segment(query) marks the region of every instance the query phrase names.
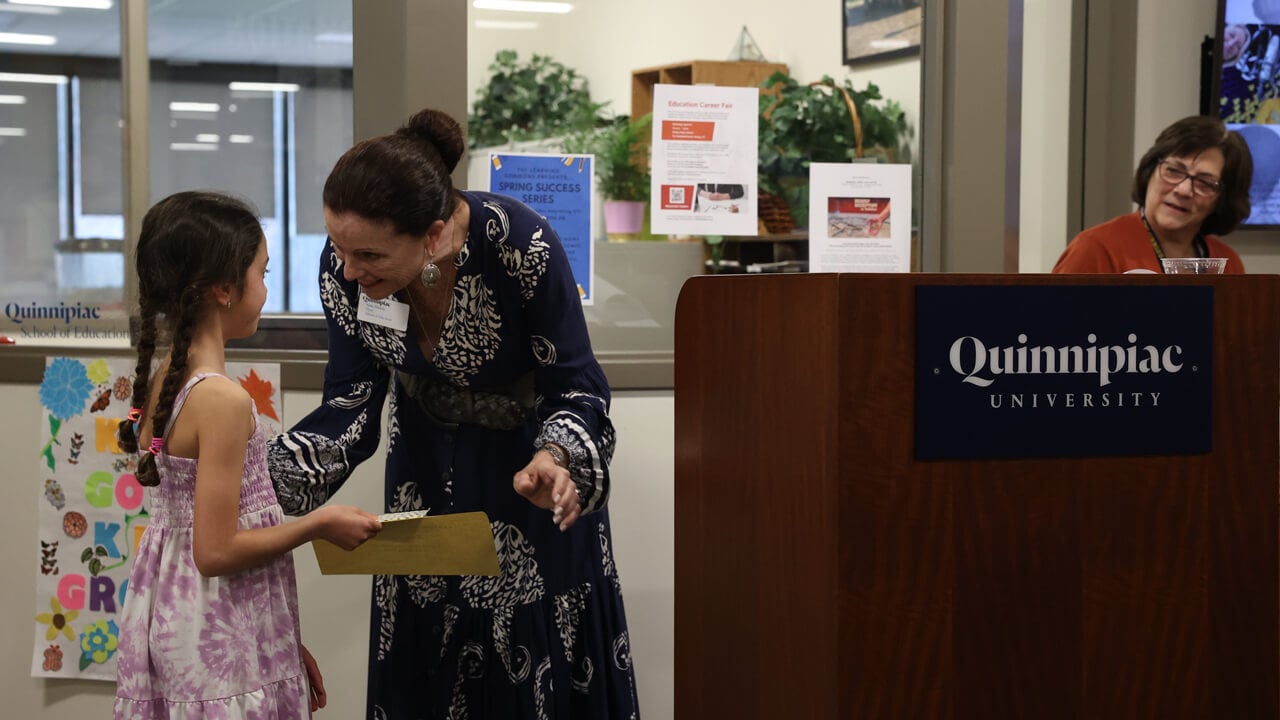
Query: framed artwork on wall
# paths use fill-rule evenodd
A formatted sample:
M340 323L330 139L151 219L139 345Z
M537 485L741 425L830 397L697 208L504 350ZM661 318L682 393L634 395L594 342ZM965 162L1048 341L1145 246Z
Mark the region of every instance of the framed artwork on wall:
M854 65L910 55L919 52L922 34L922 13L921 0L840 0L842 12L843 50L843 64Z
M1241 224L1242 229L1250 228L1272 230L1280 227L1280 73L1277 68L1280 51L1280 0L1219 0L1213 68L1210 78L1213 114L1219 117L1246 142L1252 155L1253 172L1249 195L1250 213Z

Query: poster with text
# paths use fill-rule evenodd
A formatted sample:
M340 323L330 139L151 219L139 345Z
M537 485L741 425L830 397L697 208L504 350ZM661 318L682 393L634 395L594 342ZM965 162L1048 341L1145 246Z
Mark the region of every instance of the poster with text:
M594 184L594 157L590 155L564 155L491 153L489 168L489 185L492 192L518 199L545 217L560 239L568 258L583 305L591 305L594 268L594 248L591 241L592 215L592 195Z
M813 163L810 168L809 268L811 272L910 272L910 263L912 202L911 191L911 166L906 164L836 163Z
M753 236L758 234L757 213L758 191L758 88L749 88L658 84L654 88L652 150L651 231L660 234Z
M116 681L115 657L120 631L117 619L128 595L128 580L134 553L148 520L149 495L135 478L137 455L122 452L115 441L118 423L126 418L131 407L134 360L122 357L100 358L49 357L38 393L41 405L39 446L35 438L27 472L20 473L26 482L37 483L37 542L32 556L26 556L36 572L31 676ZM253 397L268 437L280 431L281 401L278 364L227 363L227 372Z

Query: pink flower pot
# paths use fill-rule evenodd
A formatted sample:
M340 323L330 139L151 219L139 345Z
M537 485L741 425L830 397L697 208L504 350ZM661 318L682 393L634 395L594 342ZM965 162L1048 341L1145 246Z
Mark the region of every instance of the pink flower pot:
M639 234L643 228L644 216L647 203L643 201L620 201L606 200L604 204L605 226L607 234Z

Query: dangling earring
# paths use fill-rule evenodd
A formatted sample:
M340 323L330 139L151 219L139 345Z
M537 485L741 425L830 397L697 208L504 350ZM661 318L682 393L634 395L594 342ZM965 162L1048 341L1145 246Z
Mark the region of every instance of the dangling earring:
M232 305L232 301L229 299L227 300L224 306L227 309L231 309Z
M438 283L441 277L441 272L437 265L430 259L427 264L422 269L420 275L420 279L423 285L428 289L434 288Z

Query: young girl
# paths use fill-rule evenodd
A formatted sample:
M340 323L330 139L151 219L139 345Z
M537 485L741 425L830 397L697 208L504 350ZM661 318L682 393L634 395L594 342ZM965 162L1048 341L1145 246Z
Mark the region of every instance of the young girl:
M251 397L225 373L225 342L254 334L265 299L266 245L257 216L240 201L212 192L182 192L160 201L145 216L136 255L141 321L132 411L119 430L120 445L128 452L143 451L137 474L141 484L156 487L148 508L152 517L137 550L121 621L115 718L304 718L326 703L323 685L314 661L300 643L294 570L289 552L300 544L319 537L351 550L382 528L374 515L353 507L327 506L286 525L267 473L264 435ZM169 351L155 372L160 382L152 383L152 366L161 330L169 340Z

